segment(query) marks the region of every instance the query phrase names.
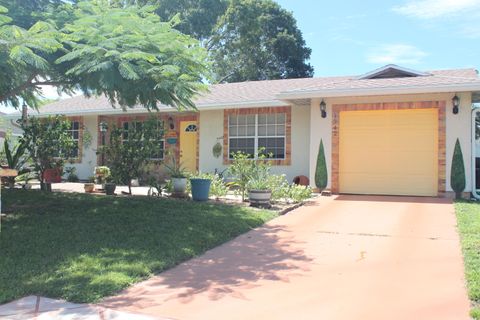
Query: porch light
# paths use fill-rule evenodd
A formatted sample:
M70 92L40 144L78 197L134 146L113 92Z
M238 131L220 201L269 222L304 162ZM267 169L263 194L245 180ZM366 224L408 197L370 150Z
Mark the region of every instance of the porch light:
M324 100L322 99L321 103L320 101L320 106L321 116L322 118L326 118L327 115L326 110L326 104Z
M107 122L103 121L102 120L99 124L99 128L100 132L104 133L108 130L108 126Z
M173 118L170 116L168 119L168 123L170 130L174 130L175 128L175 124Z
M455 95L452 99L453 111L452 109L453 114L458 114L459 110L460 99L455 93Z

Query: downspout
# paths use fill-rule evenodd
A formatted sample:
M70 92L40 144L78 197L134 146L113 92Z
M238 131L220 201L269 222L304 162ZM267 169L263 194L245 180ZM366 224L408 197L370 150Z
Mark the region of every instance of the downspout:
M472 149L471 155L472 159L471 164L471 171L472 191L472 195L476 200L480 200L480 194L477 193L476 184L476 122L475 124L476 117L476 113L480 111L480 107L475 105L472 105L471 130L471 151Z

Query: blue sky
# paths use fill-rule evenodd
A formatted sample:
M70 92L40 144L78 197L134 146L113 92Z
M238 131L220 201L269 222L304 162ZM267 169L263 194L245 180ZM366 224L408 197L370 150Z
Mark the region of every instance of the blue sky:
M348 75L361 74L389 63L394 63L402 66L420 70L427 70L471 67L480 68L480 0L423 0L377 1L365 0L361 1L277 0L280 5L293 13L308 45L312 49L311 62L315 69L315 76Z

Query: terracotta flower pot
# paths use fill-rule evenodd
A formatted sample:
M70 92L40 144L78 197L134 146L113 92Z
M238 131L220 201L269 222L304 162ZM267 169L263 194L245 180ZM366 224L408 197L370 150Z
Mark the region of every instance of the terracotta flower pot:
M95 189L95 184L93 183L85 183L84 185L84 189L86 193L92 193Z
M56 167L58 168L47 169L44 171L43 176L45 183L59 183L63 180L61 180L63 171L63 168L59 167Z

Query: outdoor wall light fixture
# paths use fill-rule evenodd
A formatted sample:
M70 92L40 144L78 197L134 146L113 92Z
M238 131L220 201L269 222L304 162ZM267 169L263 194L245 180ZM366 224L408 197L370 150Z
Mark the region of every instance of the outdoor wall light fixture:
M459 110L460 98L455 94L456 95L452 98L452 102L453 108L452 110L453 114L458 114Z
M100 132L104 133L106 132L108 128L108 124L104 121L101 121L99 124L99 128Z
M322 99L321 103L320 101L320 106L321 116L322 118L326 118L327 114L326 109L326 104L324 100Z
M170 130L174 130L175 128L175 126L174 121L172 117L169 117L168 120L168 122Z

